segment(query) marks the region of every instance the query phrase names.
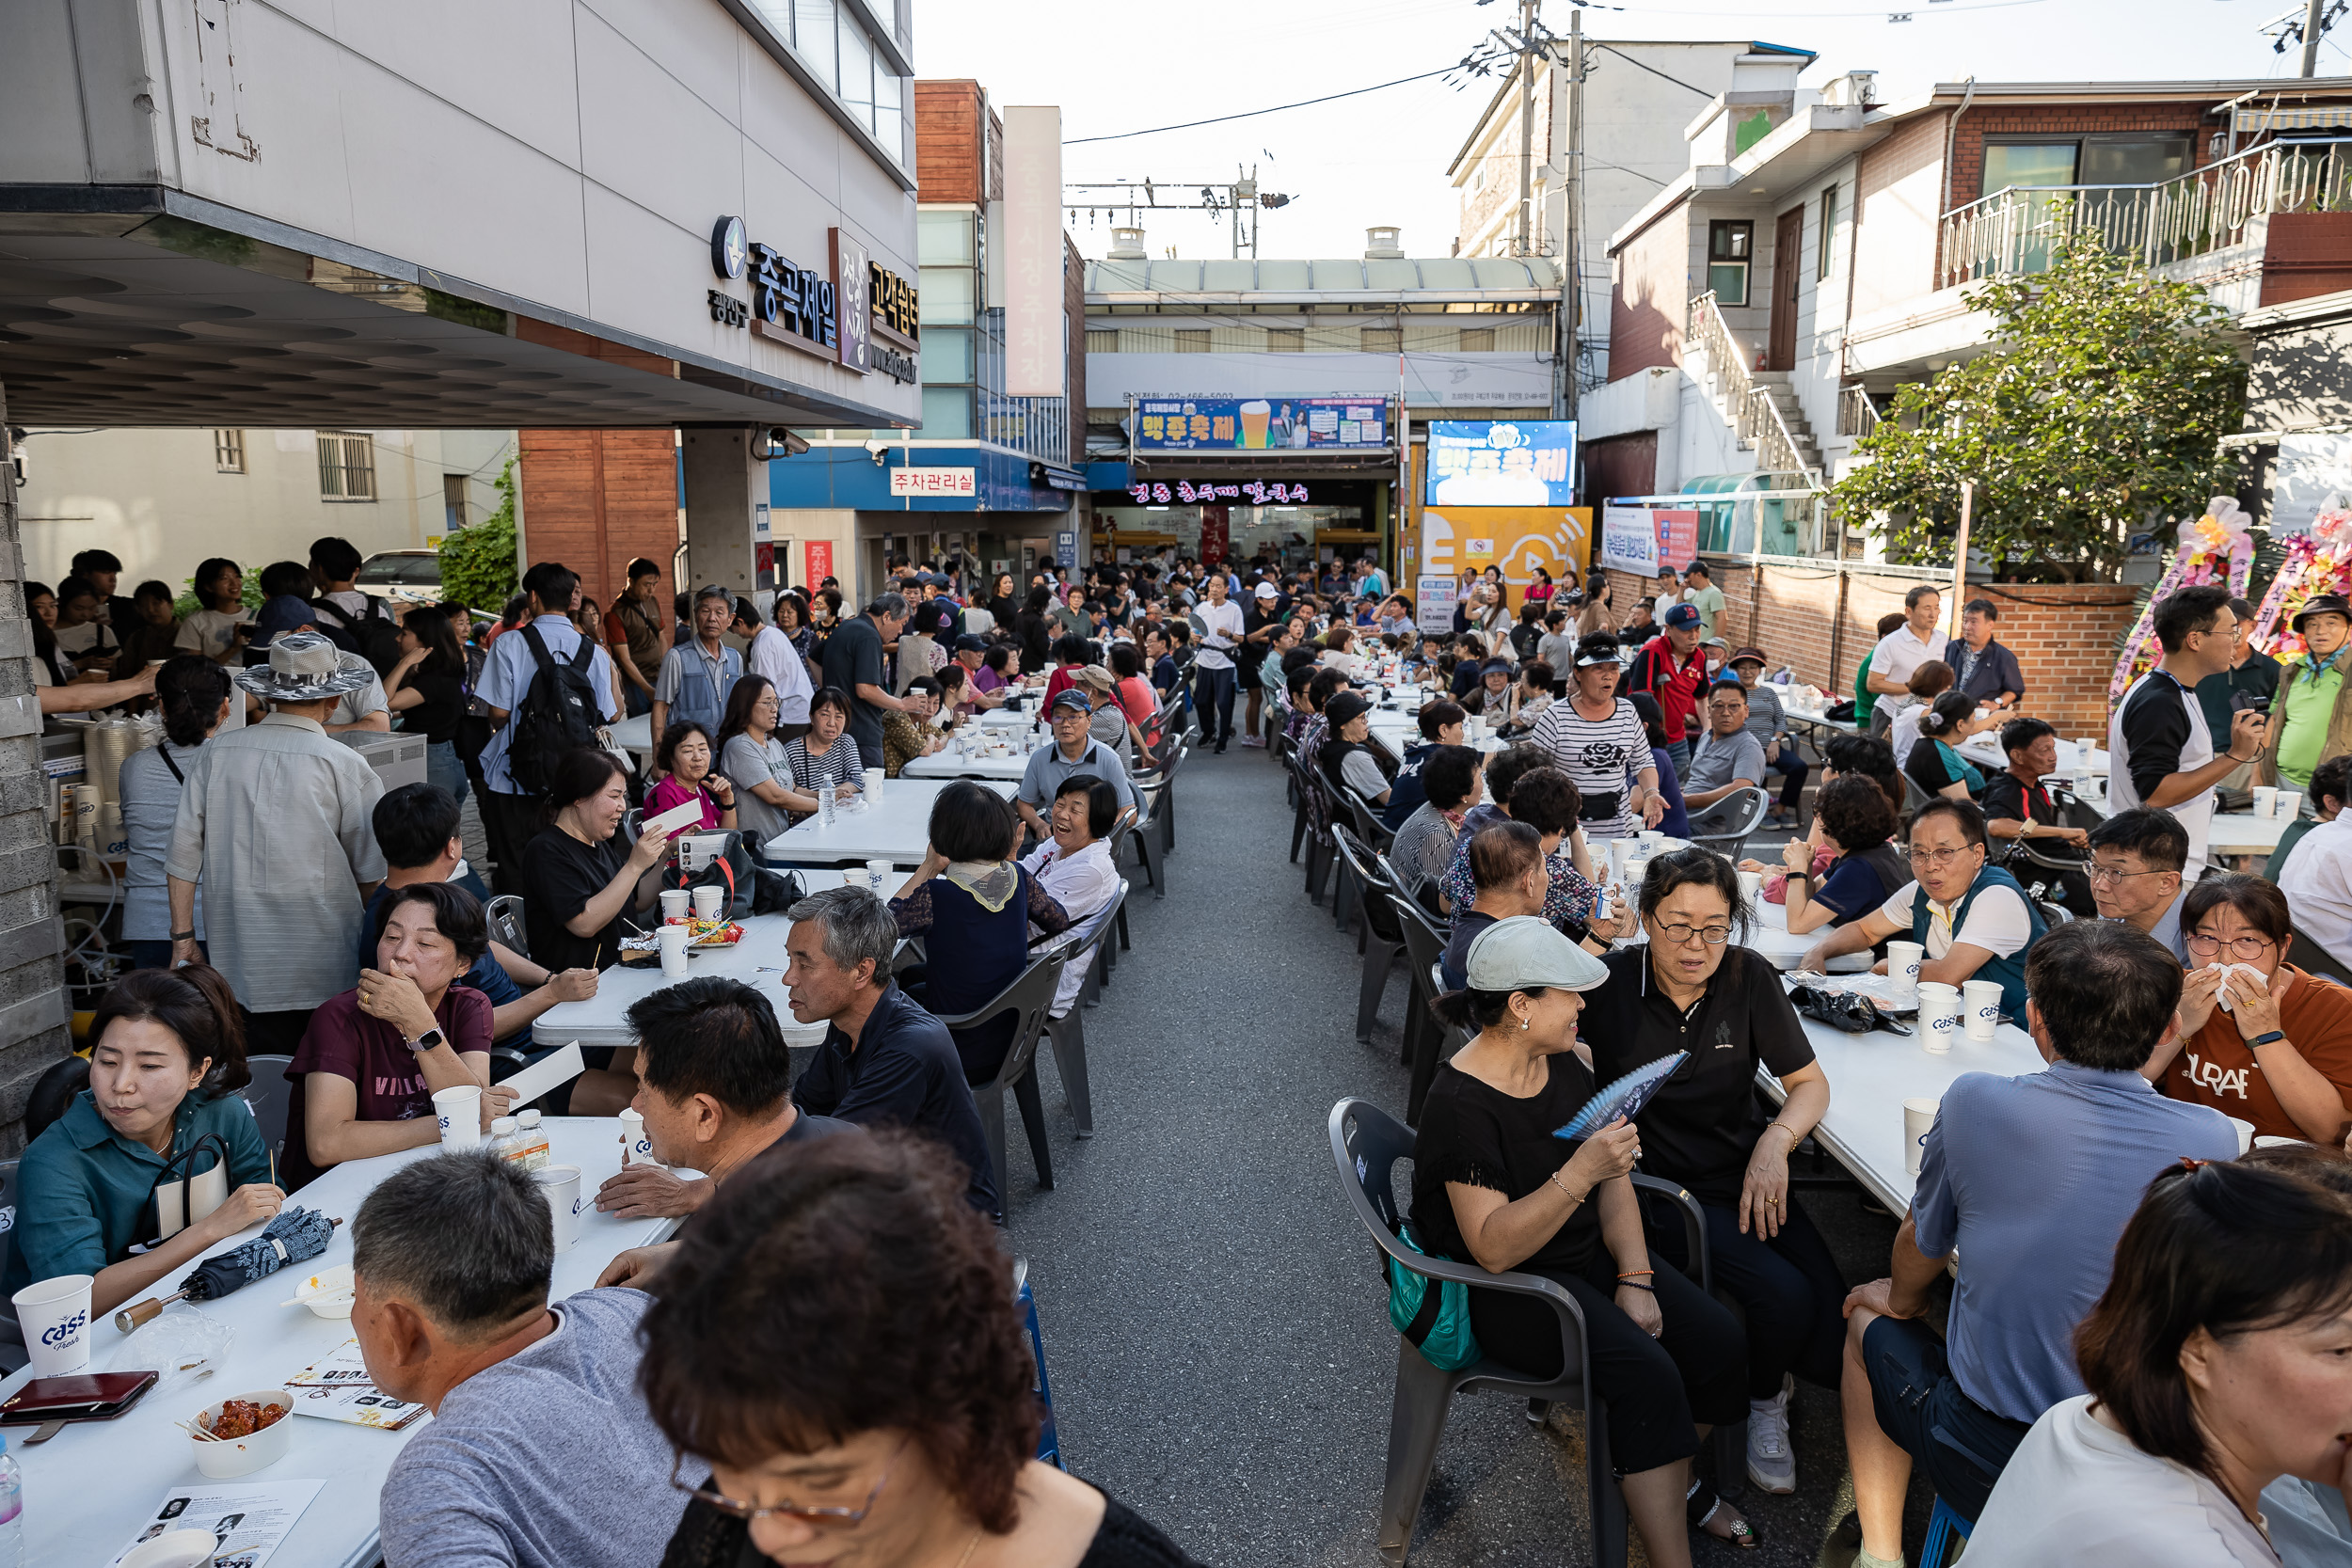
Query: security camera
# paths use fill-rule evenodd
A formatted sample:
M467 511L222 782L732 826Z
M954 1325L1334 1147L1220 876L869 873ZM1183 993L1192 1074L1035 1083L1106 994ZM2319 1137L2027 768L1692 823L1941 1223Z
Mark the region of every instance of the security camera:
M885 465L888 448L886 443L878 439L868 438L863 445L877 467Z

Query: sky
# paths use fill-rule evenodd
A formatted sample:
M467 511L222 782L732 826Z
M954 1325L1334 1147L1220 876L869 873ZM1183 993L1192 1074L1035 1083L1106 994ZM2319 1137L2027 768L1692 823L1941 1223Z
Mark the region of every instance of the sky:
M1496 26L1517 23L1517 0L1358 0L1351 4L1299 4L1297 0L1201 0L1147 5L1132 0L920 0L915 10L915 64L920 77L977 79L994 104L1060 104L1066 142L1285 104L1435 71L1460 59ZM2260 29L2292 0L1894 0L1873 10L1850 0L1674 0L1668 6L1585 7L1586 36L1602 40L1762 40L1819 53L1802 83L1815 87L1851 70L1877 70L1879 101L1901 101L1945 80L2070 81L2292 78L2298 52L2277 55ZM1455 233L1457 201L1444 173L1498 80L1475 77L1459 88L1439 78L1213 126L1064 147L1065 182L1143 180L1192 192L1255 165L1262 189L1292 195L1292 205L1261 216L1260 255L1271 258L1360 255L1367 225L1400 224L1408 256L1445 256ZM1231 232L1224 214L1161 213L1145 218L1152 256L1226 257ZM1108 248L1111 216L1080 212L1069 225L1082 254L1098 259ZM2320 74L2352 75L2352 23L2321 42ZM1679 127L1691 115L1685 95L1661 82L1660 111ZM1541 20L1558 34L1568 29L1567 0L1548 0ZM1889 23L1899 6L1915 20Z

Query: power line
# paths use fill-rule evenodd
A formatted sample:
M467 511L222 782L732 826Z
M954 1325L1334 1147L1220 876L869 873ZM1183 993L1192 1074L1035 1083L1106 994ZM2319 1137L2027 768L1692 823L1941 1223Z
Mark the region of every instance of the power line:
M1467 60L1438 70L1368 87L1266 108L1178 124L1123 133L1064 140L1064 146L1125 139L1227 122L1335 101L1449 74L1463 68Z
M1596 42L1594 48L1612 54L1640 69L1711 101L1717 95L1690 84L1659 70L1629 55L1606 42Z

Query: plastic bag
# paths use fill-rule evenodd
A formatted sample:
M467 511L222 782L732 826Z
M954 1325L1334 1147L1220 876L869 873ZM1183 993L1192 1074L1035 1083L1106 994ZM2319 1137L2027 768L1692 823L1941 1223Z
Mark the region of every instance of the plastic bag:
M162 1395L188 1386L222 1367L235 1340L232 1329L192 1305L175 1304L124 1338L110 1359L105 1370L157 1370L160 1379L151 1392Z

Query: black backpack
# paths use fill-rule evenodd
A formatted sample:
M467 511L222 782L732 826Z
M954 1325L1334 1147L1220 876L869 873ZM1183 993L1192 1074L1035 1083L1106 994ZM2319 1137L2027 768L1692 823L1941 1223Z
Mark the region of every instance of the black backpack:
M596 725L597 711L589 673L596 645L583 635L570 661L558 663L533 625L519 628L538 665L519 707L512 714L508 768L520 793L536 796L546 794L555 761L570 750L596 745Z
M375 595L365 595L365 610L355 619L342 607L327 597L310 601L311 608L323 615L311 624L342 651L363 657L381 678L388 676L403 657L398 641L399 626Z

